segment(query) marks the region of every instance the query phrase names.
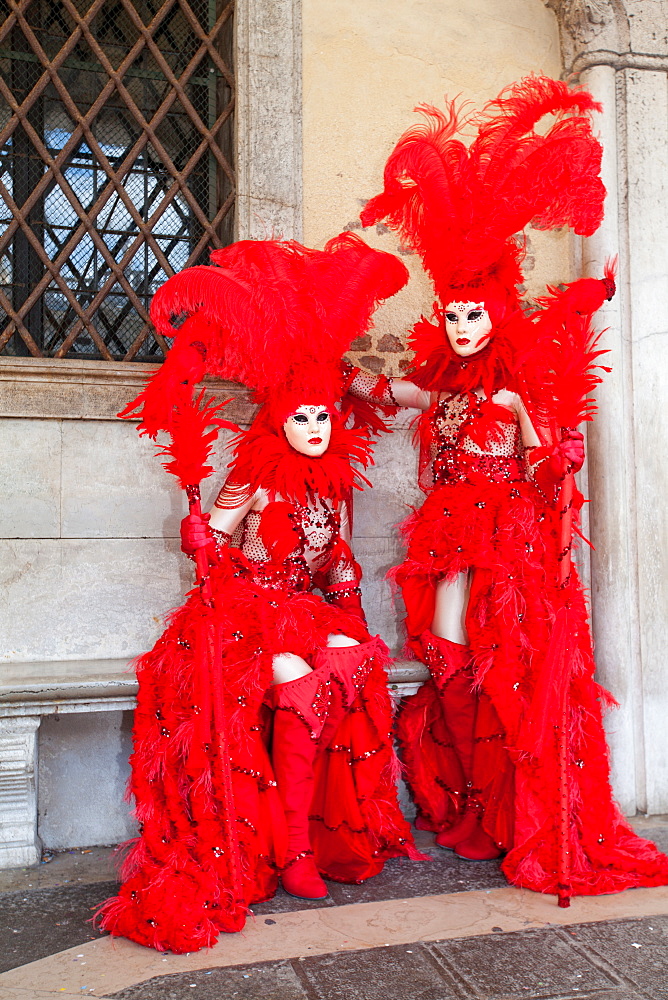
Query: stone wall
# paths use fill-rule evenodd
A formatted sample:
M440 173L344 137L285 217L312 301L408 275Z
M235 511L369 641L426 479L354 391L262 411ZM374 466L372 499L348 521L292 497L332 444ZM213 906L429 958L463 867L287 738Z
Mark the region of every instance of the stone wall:
M597 274L607 253L622 251L622 294L608 316L615 374L601 395L602 415L592 435L592 524L597 550L593 596L598 649L603 678L627 705L613 726L615 781L625 810L668 811L665 734L666 694L660 678L665 640L665 506L658 502L668 487L659 460L666 409L659 380L666 299L666 124L665 41L655 26L665 22L665 3L629 3L625 24L609 20L609 4L527 0L424 0L389 5L383 0L303 0L303 17L299 0L243 0L237 14L239 185L238 236L293 236L317 247L344 228L356 229L359 210L381 187L383 163L400 133L417 120L411 109L422 101L442 106L444 93L481 104L527 71L561 75L557 17L565 24L564 61L589 73L587 80L606 103L605 133L611 209L601 238L584 252L588 267ZM5 491L0 504L0 663L10 661L133 657L154 641L163 614L191 583L191 566L178 552L177 529L184 503L132 425L116 421L112 415L136 393L142 366L0 360L0 480ZM41 736L41 830L47 847L124 837L131 826L118 795L127 769L128 727L119 714L98 723L90 715L44 726ZM406 413L378 448L373 489L356 500L355 543L366 573L364 591L371 626L396 647L398 608L383 576L400 555L395 525L416 498L415 463ZM403 254L412 276L407 289L380 310L375 327L352 356L371 371L400 372L406 359L404 334L418 315L431 307L432 293L415 257ZM529 293L579 273L579 247L563 234L530 234ZM629 52L634 31L636 64L574 64L589 37L595 51ZM94 766L106 774L97 798L86 801L87 820L72 824L80 789ZM376 226L364 238L381 249L403 253L394 235ZM239 398L236 419L249 419L248 406ZM650 130L654 119L664 122L660 135ZM598 44L602 29L616 34Z

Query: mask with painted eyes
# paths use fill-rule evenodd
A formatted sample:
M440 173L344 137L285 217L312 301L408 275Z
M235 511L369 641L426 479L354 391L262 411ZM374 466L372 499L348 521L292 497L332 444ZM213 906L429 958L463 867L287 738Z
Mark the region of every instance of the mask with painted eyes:
M287 419L282 426L287 439L292 448L301 453L310 457L320 457L328 448L331 436L331 419L329 409L323 405L305 405L298 407Z
M483 301L476 303L471 301L463 302L452 301L448 303L444 312L445 327L448 340L454 352L461 357L468 357L474 355L489 343L492 329L492 321Z

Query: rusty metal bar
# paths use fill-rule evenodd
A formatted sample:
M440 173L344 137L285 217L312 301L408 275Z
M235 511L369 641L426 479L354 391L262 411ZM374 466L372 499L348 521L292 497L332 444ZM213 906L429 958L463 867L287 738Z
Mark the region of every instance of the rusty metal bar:
M218 48L220 35L233 13L234 2L221 0L214 24L203 27L189 0L163 0L146 25L132 0L118 0L127 19L127 48L116 69L107 54L103 23L97 27L96 18L104 12L105 0L93 0L81 14L82 2L62 0L54 37L65 39L55 56L48 55L41 42L44 22L29 23L31 0L8 0L10 12L0 30L0 43L12 38L26 53L17 64L38 64L42 71L33 85L30 70L21 71L17 101L11 86L0 78L0 95L10 110L10 120L0 132L0 149L12 142L12 163L42 162L43 168L16 198L0 182L0 195L13 217L0 236L0 254L17 253L18 237L38 268L14 304L0 287L0 305L9 319L0 337L0 352L15 334L33 356L43 356L33 310L51 290L63 298L45 306L51 331L45 341L55 357L64 357L85 333L100 357L113 360L110 344L119 358L133 361L150 336L164 353L167 344L149 325L146 302L152 283L161 272L169 276L177 267L197 262L208 243L219 246L218 229L234 205L235 172L218 139L234 111L234 77ZM94 61L93 93L84 88L86 111L79 111L81 89L70 92L64 74L75 72L70 60L77 46L86 44ZM47 138L47 122L33 110L43 98L47 109L61 106L68 119L62 147ZM222 108L220 83L212 92L205 78L194 78L201 61L227 89ZM48 202L66 206L74 223L54 222ZM144 246L147 254L138 268L135 288L125 271ZM229 191L219 207L211 199L222 181L215 182L216 169ZM73 186L72 169L83 170L85 198ZM110 160L114 146L114 127L121 131L120 156ZM96 126L102 115L107 138L98 138ZM107 207L106 222L98 232L97 220ZM117 227L110 224L117 210L124 214ZM209 108L204 121L194 102ZM136 95L139 78L151 81ZM126 326L131 312L140 322ZM161 233L156 231L163 216L166 220ZM136 184L143 193L136 205ZM17 281L14 263L10 283ZM185 153L186 163L175 161Z

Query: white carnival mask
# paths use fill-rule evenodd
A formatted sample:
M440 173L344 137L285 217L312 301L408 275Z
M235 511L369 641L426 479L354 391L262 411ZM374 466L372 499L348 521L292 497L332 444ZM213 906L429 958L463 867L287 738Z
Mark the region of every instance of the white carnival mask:
M284 432L291 447L302 454L312 457L320 457L327 449L330 442L332 426L330 412L327 406L305 404L299 406L287 419L283 425Z
M453 301L448 303L444 311L444 317L446 333L449 342L454 352L461 357L469 357L481 350L489 341L492 329L492 322L484 302L460 301Z

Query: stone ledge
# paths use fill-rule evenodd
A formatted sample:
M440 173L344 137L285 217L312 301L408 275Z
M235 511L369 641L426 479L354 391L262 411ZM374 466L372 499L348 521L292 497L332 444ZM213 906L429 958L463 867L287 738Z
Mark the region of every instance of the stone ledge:
M609 50L597 50L579 54L573 62L570 72L575 73L581 73L588 69L599 66L608 66L617 71L632 69L654 72L668 72L668 55L662 54L627 52L620 53Z
M132 662L124 659L39 661L6 663L0 669L0 717L78 712L114 711L133 708L137 691L137 681L131 666ZM416 688L429 677L427 669L421 662L398 659L389 672L389 685L397 696L410 693L409 688Z
M81 660L18 662L6 664L0 669L0 717L33 714L52 714L57 712L108 711L133 708L137 689L136 678L127 659L109 659L105 660Z
M43 419L116 420L118 412L139 393L145 380L158 369L159 365L131 362L123 363L51 359L0 357L0 416L19 418ZM236 383L206 378L202 384L217 401L231 399L223 414L226 418L241 424L249 424L256 410L245 388Z

